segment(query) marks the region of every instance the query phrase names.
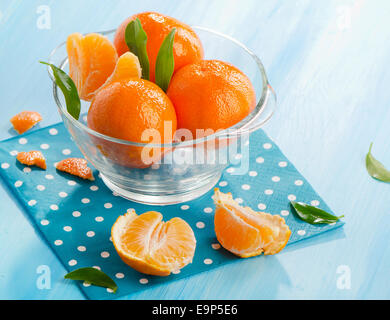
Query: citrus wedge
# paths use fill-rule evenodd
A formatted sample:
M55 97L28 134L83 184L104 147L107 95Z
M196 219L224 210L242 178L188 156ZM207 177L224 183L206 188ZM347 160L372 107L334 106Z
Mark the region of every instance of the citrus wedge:
M56 164L56 169L60 171L66 172L73 175L77 176L83 179L87 179L93 181L94 179L93 174L91 168L88 167L87 162L85 159L81 158L69 158L62 160Z
M15 130L20 134L24 133L25 132L30 129L43 119L42 118L41 116L38 112L30 111L23 111L11 118L10 121L12 124Z
M40 151L30 151L28 152L19 152L16 157L19 162L26 165L31 166L35 165L36 166L43 169L46 169L46 161L43 155Z

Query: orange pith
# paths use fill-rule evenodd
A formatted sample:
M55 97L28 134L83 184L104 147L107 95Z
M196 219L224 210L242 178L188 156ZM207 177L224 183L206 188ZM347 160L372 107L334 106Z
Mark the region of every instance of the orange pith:
M77 176L83 179L94 180L93 174L91 168L88 167L87 162L85 159L81 158L69 158L62 160L56 164L56 168L57 170L69 173L69 174Z
M30 151L26 152L19 152L16 157L19 162L26 165L31 166L35 165L36 166L43 169L46 169L46 163L45 159L43 155L40 151Z
M255 108L256 102L256 95L250 80L245 74L231 64L217 60L203 60L196 63L185 66L176 72L172 78L167 93L175 108L177 116L178 125L178 129L184 128L190 130L195 137L197 129L211 129L215 131L229 128L243 119Z
M92 129L103 134L116 138L139 143L168 143L172 141L173 135L176 129L176 114L173 106L171 102L164 92L155 84L147 80L136 78L129 78L108 84L98 91L91 104L88 114L88 126ZM130 167L144 168L149 166L155 161L159 160L163 150L159 149L155 150L150 156L144 157L142 152L147 150L141 147L130 146L102 141L97 141L100 150L113 161L119 164ZM148 132L154 133L159 140L148 140L150 136ZM164 130L168 124L172 126L171 132L167 134Z
M192 229L185 221L180 218L174 218L166 222L162 221L163 217L161 213L154 211L148 212L138 215L133 210L118 218L112 228L111 233L114 246L119 255L124 262L136 270L146 274L161 276L167 276L172 272L177 271L192 262L196 245L196 240Z
M213 198L216 205L215 217L214 218L216 236L221 245L226 249L239 257L246 258L262 254L271 255L278 253L285 247L292 233L282 217L262 212L257 212L248 207L242 207L235 201L230 193L225 194L216 189Z
M163 41L170 31L175 27L176 31L173 48L173 52L175 64L174 71L175 71L188 64L193 63L203 58L203 48L200 40L192 28L174 18L154 12L145 12L143 13L135 14L124 21L117 29L114 40L114 44L119 55L120 55L129 50L125 42L125 29L129 22L139 17L141 24L147 35L147 52L150 63L150 80L154 82L155 76L155 65L158 52Z
M30 129L43 119L42 118L41 116L38 112L30 111L23 111L11 118L10 121L12 124L15 130L20 134L24 133L25 132Z
M93 98L95 91L101 87L112 73L115 67L118 56L112 43L103 35L95 33L88 34L84 36L79 33L73 33L67 37L67 50L69 61L69 74L77 88L80 98L89 101Z

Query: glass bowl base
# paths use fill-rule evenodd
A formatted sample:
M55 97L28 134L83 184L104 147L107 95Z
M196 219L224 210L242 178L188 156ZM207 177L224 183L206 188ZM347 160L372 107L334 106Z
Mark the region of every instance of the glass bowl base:
M205 194L217 184L221 177L221 173L219 171L217 174L212 176L206 180L203 180L201 184L194 186L192 186L190 190L183 190L179 192L171 194L157 195L151 195L130 189L125 189L119 186L110 180L101 173L101 177L106 186L117 195L129 200L139 203L150 205L154 205L159 206L176 204L186 202L197 198Z

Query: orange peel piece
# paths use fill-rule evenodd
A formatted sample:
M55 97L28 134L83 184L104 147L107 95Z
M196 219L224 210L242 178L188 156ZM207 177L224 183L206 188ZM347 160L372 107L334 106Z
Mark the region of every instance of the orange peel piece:
M82 158L68 158L63 160L62 160L56 164L56 169L60 171L66 172L73 175L77 176L83 179L87 179L93 181L94 179L92 171L92 169L88 167L87 162L88 161Z
M132 210L123 216L119 216L112 228L111 232L113 243L118 254L125 263L139 272L152 275L163 276L167 276L173 272L177 271L192 262L196 245L196 240L192 229L183 219L176 217L166 222L162 221L163 217L161 213L152 211L138 215Z
M34 165L45 170L46 170L46 162L45 158L41 152L39 151L29 151L27 152L19 152L16 157L19 162L25 165L32 166Z
M22 111L10 119L10 121L12 124L15 130L20 134L24 133L25 132L30 129L43 119L42 118L41 116L38 112L32 111Z
M266 255L273 255L281 251L286 245L290 237L291 232L284 219L280 216L262 212L257 212L249 207L242 207L234 200L231 193L224 194L216 188L213 197L216 207L214 220L216 236L221 245L227 250L240 257L245 258L259 255L263 253Z

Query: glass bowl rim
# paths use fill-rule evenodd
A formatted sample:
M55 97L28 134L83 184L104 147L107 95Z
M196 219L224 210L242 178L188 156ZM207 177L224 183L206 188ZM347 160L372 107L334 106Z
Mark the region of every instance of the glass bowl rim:
M148 143L134 142L109 136L98 132L90 128L69 114L66 108L60 101L58 95L58 87L54 79L50 66L47 66L48 72L53 84L53 95L59 111L71 123L79 129L101 139L120 144L139 147L184 147L203 143L207 141L219 139L227 139L230 137L236 137L253 132L263 126L272 116L273 112L265 119L260 123L250 128L250 120L254 119L263 112L267 105L267 97L270 89L274 93L272 88L269 84L265 69L259 57L243 44L234 38L230 36L206 27L196 26L191 26L193 29L205 31L226 39L236 44L248 54L255 62L260 72L262 80L262 91L261 96L253 111L246 117L236 124L228 128L217 131L213 134L197 139L166 143L156 144ZM62 46L66 45L66 40L51 51L49 58L49 63L53 63L53 57ZM106 36L116 32L116 28L104 31L96 32ZM69 58L66 56L58 67L63 70Z

